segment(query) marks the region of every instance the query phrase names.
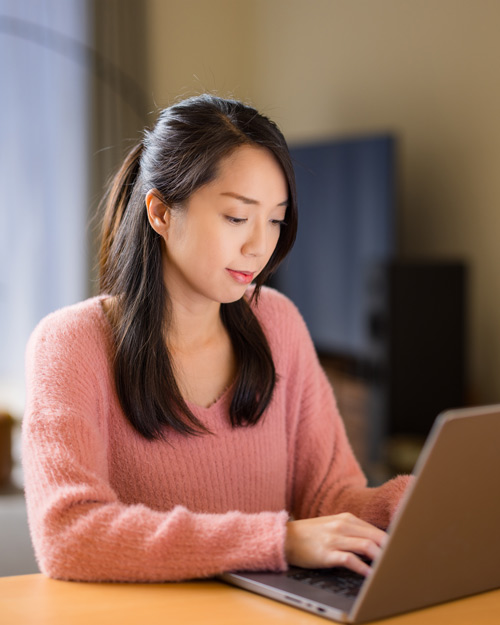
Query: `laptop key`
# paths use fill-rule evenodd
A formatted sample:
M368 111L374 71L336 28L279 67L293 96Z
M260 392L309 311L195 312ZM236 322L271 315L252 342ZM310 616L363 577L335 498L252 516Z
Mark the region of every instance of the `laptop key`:
M291 567L287 573L288 577L295 580L318 588L347 596L356 596L366 578L347 569L338 567L327 569L303 569L296 567Z

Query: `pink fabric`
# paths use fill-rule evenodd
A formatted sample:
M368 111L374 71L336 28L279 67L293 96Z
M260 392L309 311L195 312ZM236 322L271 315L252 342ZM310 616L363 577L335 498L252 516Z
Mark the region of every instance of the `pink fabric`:
M279 379L271 405L257 426L232 429L227 418L231 389L209 408L190 407L212 433L191 438L169 431L166 441L145 441L126 420L115 394L111 366L111 332L98 297L49 315L34 331L27 348L27 407L23 425L23 455L28 513L33 542L41 570L51 577L76 580L153 581L189 579L240 568L279 570L286 568L284 553L285 525L290 515L301 518L349 511L381 527L387 527L408 481L401 476L376 489L367 488L365 479L351 452L329 383L321 369L303 320L289 300L271 289L264 289L256 311L270 343Z

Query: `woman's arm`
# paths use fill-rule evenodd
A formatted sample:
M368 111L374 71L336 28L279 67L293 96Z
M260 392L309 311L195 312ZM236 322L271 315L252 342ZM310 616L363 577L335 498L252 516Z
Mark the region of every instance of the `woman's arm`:
M328 380L313 356L309 360L309 374L306 373L308 385L301 399L300 416L295 439L294 483L294 504L293 513L296 518L307 518L349 512L377 527L386 529L396 510L410 480L409 476L399 476L377 487L368 487L366 479L353 453ZM307 356L301 361L305 364L308 360Z
M34 334L27 351L27 406L23 427L23 457L28 515L34 546L41 571L54 578L93 581L153 581L176 580L208 576L232 569L285 569L284 541L288 516L286 512L253 514L230 512L226 514L195 514L180 506L165 513L142 505L128 505L119 500L109 482L108 431L106 421L99 349L93 336L82 338L82 329L76 324L62 332L46 324Z
M345 428L337 407L332 388L319 362L311 340L301 318L296 323L293 367L290 372L288 382L289 391L288 406L294 417L290 420L291 426L290 439L292 448L290 469L292 498L291 507L293 517L301 519L348 512L380 528L387 528L410 479L407 475L398 477L376 488L369 488L365 477L354 455L346 434Z
M287 513L264 513L251 515L232 512L225 514L195 514L180 506L168 512L159 512L142 505L127 505L119 501L103 475L88 458L102 456L100 437L83 422L74 421L78 442L62 435L59 428L48 427L40 437L39 427L27 425L24 445L26 492L32 537L41 570L52 578L94 581L154 581L177 580L208 576L228 570L241 568L282 569L285 565L282 550Z
M409 477L398 477L377 488L368 488L366 479L350 447L342 420L339 414L331 386L319 363L312 341L301 317L288 305L279 315L284 335L274 342L286 353L286 375L282 375L282 383L286 383L286 393L290 447L289 488L290 508L294 519L288 523L286 546L287 561L304 566L346 566L366 575L370 568L353 553L372 559L377 556L386 539L383 529L387 527L406 489Z

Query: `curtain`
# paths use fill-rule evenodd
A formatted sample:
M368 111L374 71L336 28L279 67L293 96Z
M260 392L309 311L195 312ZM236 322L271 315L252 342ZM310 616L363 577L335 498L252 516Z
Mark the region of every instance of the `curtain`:
M70 52L67 43L84 44L88 35L88 24L85 4L76 0L3 0L0 4L0 76L2 96L0 102L0 264L0 400L2 407L17 413L23 409L24 350L27 339L38 320L49 312L80 299L86 292L86 208L88 201L88 164L86 147L89 126L88 73Z
M147 111L151 109L146 97L147 69L145 50L145 3L132 0L0 0L0 187L2 191L0 198L0 407L20 417L24 407L24 351L28 337L39 320L53 310L80 300L95 292L96 207L103 193L105 183L131 143L135 143L147 121Z

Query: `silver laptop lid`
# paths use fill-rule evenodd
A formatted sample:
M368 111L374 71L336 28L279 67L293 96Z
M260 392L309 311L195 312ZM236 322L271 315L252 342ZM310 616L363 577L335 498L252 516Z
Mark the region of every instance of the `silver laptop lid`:
M356 622L378 618L500 587L500 541L498 537L500 525L500 405L479 408L454 410L442 414L436 421L415 469L416 479L406 494L399 510L389 529L390 539L372 574L360 593L350 616Z

